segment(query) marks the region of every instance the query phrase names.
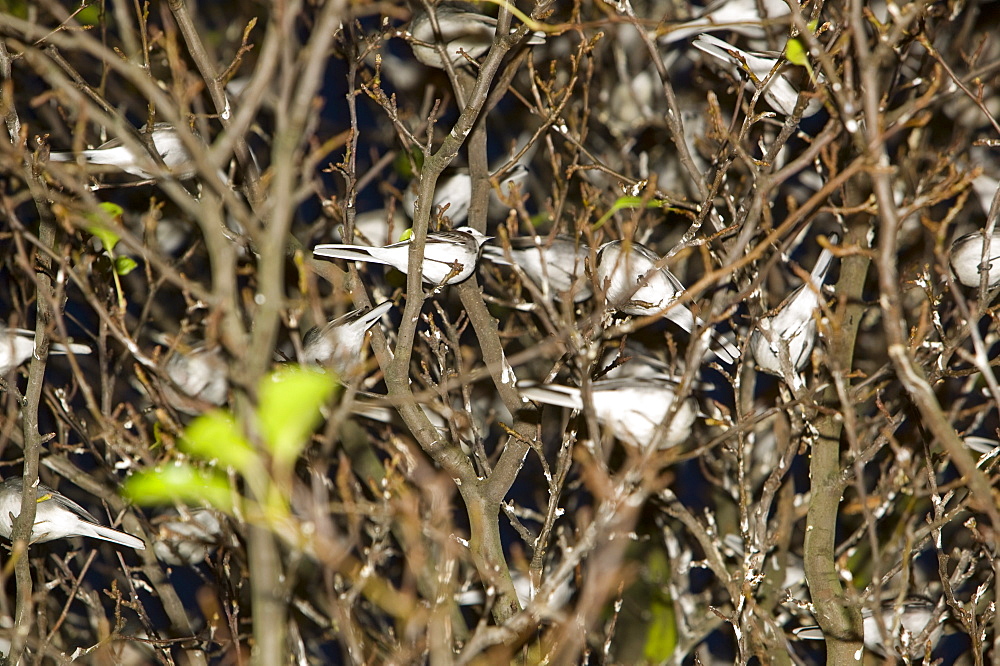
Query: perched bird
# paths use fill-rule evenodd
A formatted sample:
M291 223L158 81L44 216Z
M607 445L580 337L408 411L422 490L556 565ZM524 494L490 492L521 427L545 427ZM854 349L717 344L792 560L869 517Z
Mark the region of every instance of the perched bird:
M173 566L195 566L206 559L210 551L225 543L224 536L223 519L217 510L198 508L186 511L181 515L172 516L158 524L157 538L153 545L153 550L159 560Z
M12 370L29 359L34 352L35 346L35 331L24 329L0 328L0 376L8 374ZM83 344L71 343L67 345L52 342L49 347L49 354L64 354L68 352L84 355L91 353L91 348Z
M35 520L29 539L31 543L44 542L74 536L86 536L104 540L139 550L145 550L144 542L135 536L97 524L97 520L81 506L54 490L42 484L37 485L37 503ZM0 486L0 535L10 540L13 530L13 519L20 514L23 480L19 476L5 480Z
M458 168L448 172L438 180L434 194L432 214L441 206L448 205L444 215L450 219L452 225L459 224L467 220L472 197L472 178L467 168ZM528 170L524 165L516 164L498 184L500 192L505 194L511 185L522 182L528 175ZM415 214L416 195L413 187L408 187L403 194L402 202L404 211L412 220ZM490 205L499 205L499 200L495 190L490 191Z
M750 347L757 364L762 371L783 377L781 358L786 353L791 368L797 373L791 378L796 387L800 382L797 372L805 367L816 341L817 323L814 314L819 307L822 288L833 258L833 252L824 247L807 281L790 294L772 316L761 318L751 336Z
M689 333L705 324L685 306L675 301L686 290L682 283L666 268L657 268L660 257L641 244L616 240L604 244L598 250L596 272L597 284L604 289L608 307L634 316L646 316L659 315L674 322ZM724 360L733 364L739 357L739 349L713 332L713 338L720 348L715 352Z
M592 297L592 287L585 273L585 263L591 252L586 244L568 235L559 234L550 239L535 236L510 239L510 254L513 261L535 285L539 287L544 295L555 298L570 294L575 302L580 302ZM509 265L504 249L490 245L483 248L483 258L500 265Z
M228 392L227 365L219 348L208 349L202 345L185 352L176 350L166 363L165 370L168 377L187 397L219 407L227 402ZM166 398L177 409L190 414L202 411L188 400L172 391L166 391Z
M439 179L435 190L431 214L434 215L438 208L445 205L449 206L443 214L450 219L452 224L459 224L467 220L472 194L472 178L468 171L464 169L452 173ZM402 208L412 221L415 215L416 195L412 186L405 190L402 200Z
M118 139L112 139L95 149L85 150L80 153L88 163L113 166L144 179L153 179L158 175L149 171L151 167L158 173L163 170L154 168L156 164L153 158L146 152L138 153ZM191 157L185 148L176 130L172 125L164 123L156 123L151 134L153 146L167 168L178 178L182 179L192 177L196 172ZM75 162L78 154L71 152L52 152L49 157L50 161ZM147 132L145 126L140 132Z
M570 576L560 581L550 592L546 598L539 600L544 602L550 615L554 615L570 601L575 592L574 579ZM511 578L516 596L522 608L526 608L538 597L541 590L533 587L529 576L517 570L511 570ZM465 590L457 594L455 600L461 606L471 606L484 604L488 597L481 586Z
M338 318L321 327L313 327L303 336L303 363L331 366L341 378L350 376L362 360L361 356L367 332L392 306L392 301L386 301L374 307L357 309Z
M789 13L788 5L782 0L718 0L707 6L697 18L681 23L664 26L658 37L661 44L670 44L702 33L716 31L737 32L755 38L766 37L765 22L787 17ZM758 6L765 11L762 15Z
M930 625L937 618L936 605L928 600L917 597L909 597L898 607L895 600L883 603L880 610L882 623L890 636L883 636L878 619L872 610L868 608L863 609L863 642L867 649L883 656L897 658L905 652L909 659L918 659L925 654L925 643L929 642L933 648L942 635L944 627L940 622ZM824 636L819 626L808 626L797 629L793 632L798 638L808 640L823 640Z
M481 13L476 6L468 3L447 0L437 4L434 10L440 33L440 42L453 67L470 65L468 58L475 60L486 54L494 42L497 22L495 18ZM421 8L415 12L409 28L414 56L422 63L430 67L446 70L446 66L435 44L439 42L431 21L426 12ZM528 37L527 44L532 45L544 44L544 33L534 32Z
M459 445L468 453L468 443L475 442L477 430L484 433L487 429L478 414L471 414L463 409L455 409L439 401L431 403L419 402L418 406L431 424L444 437L450 436L453 427L459 438ZM396 408L389 406L375 394L359 393L354 399L351 405L351 413L355 416L404 429L407 428Z
M432 232L427 234L422 267L422 278L425 283L437 286L460 283L471 276L477 265L481 246L491 238L469 227L460 227L452 231ZM338 258L352 261L371 262L389 265L404 273L408 272L410 239L383 247L369 247L341 244L331 244L319 245L314 248L314 255L321 257Z
M756 54L741 50L722 40L707 34L702 34L693 42L693 46L714 57L737 67L742 73L750 75L758 83L762 82L782 59L780 55ZM779 71L771 78L763 92L763 97L774 110L785 115L792 115L800 93L783 72ZM820 99L812 99L802 113L802 117L808 117L818 112L822 105Z
M951 249L950 262L952 270L956 278L962 285L972 288L978 288L980 284L981 269L984 245L986 245L987 287L993 287L1000 284L1000 240L1000 225L998 225L990 239L986 240L982 231L977 231L962 236L955 240ZM993 241L998 241L997 250L993 249Z
M647 448L654 445L660 449L672 447L683 442L689 437L698 412L696 400L688 396L678 407L666 430L661 429L663 422L676 399L676 383L661 377L631 377L623 379L603 379L591 383L592 402L597 421L620 441L639 448ZM586 408L581 388L551 384L536 385L520 384L521 397L537 402L581 410Z

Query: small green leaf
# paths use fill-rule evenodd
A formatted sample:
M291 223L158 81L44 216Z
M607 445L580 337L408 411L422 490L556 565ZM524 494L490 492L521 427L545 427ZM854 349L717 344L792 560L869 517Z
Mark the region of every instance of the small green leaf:
M124 209L120 206L112 202L102 202L99 206L99 208L106 212L109 217L113 219L120 220L124 213Z
M808 62L807 54L808 52L802 41L798 39L792 39L787 42L785 50L785 57L790 63L801 66L807 66Z
M400 237L399 242L404 242L409 240L413 237L413 232L412 228L408 228L402 233Z
M529 220L532 226L535 227L541 226L551 221L551 215L547 212L540 212L530 217Z
M101 10L96 4L83 7L80 11L75 14L75 18L81 25L90 26L94 26L98 25L101 18Z
M115 270L117 274L123 276L128 274L134 270L138 265L136 261L130 257L124 256L119 256L115 258Z
M232 495L228 481L225 475L217 471L203 471L186 464L173 464L158 470L139 473L128 478L123 485L123 494L137 504L147 506L170 504L179 500L195 505L208 504L226 512L232 512Z
M414 171L414 165L418 172L422 167L424 160L423 152L417 147L413 147L410 152L400 151L395 158L393 165L393 170L401 177L408 180L412 180L417 175Z
M155 450L163 449L164 445L164 437L163 439L164 429L160 422L156 421L153 425L154 442L151 448Z
M216 460L220 465L231 467L244 474L259 462L257 454L242 432L231 413L223 410L213 410L199 417L188 426L180 442L181 449L193 456L207 461Z
M809 73L811 78L813 78L813 72L808 59L808 49L802 40L798 38L793 38L788 41L785 48L784 56L792 64L805 67ZM818 21L814 20L808 23L809 32L814 34L818 26Z
M121 239L117 234L101 224L96 224L88 227L87 230L101 241L103 248L110 253Z
M320 409L329 399L337 387L337 382L328 373L300 366L292 365L268 375L260 385L258 413L260 429L276 461L286 465L292 465L307 443L311 434L322 419Z
M674 654L678 641L675 613L672 601L666 591L669 580L669 563L663 550L655 549L649 554L648 565L652 596L649 605L650 622L648 628L646 642L644 646L644 656L649 663L664 663Z
M105 250L111 253L121 238L115 232L108 228L104 221L104 216L96 213L87 214L87 220L92 223L87 227L87 231L98 238L101 242ZM124 211L121 207L116 204L109 202L102 202L99 207L109 219L120 220L123 215Z
M624 209L633 209L642 205L643 198L636 196L623 196L618 198L609 210L593 225L592 230L596 231L602 227L617 211ZM646 202L645 208L649 209L660 208L667 210L673 210L669 201L656 199L652 199Z

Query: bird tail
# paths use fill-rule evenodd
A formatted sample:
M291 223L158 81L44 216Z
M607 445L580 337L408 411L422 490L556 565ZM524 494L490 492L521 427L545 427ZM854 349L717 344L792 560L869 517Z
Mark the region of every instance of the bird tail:
M507 260L505 256L502 248L492 245L484 245L482 252L482 257L495 264L509 266L514 264L511 261Z
M398 417L395 409L357 396L351 406L351 414L382 423L393 423ZM444 418L434 410L425 405L419 405L432 425L438 430L447 431L448 425Z
M738 59L731 54L735 53L746 58L746 53L739 49L720 39L709 34L700 34L692 43L692 45L702 51L719 59L739 64Z
M821 290L826 278L827 273L834 257L833 253L828 246L822 250L810 275L810 282L817 291ZM832 234L829 239L831 244L835 244L838 240L838 235Z
M815 625L811 626L800 627L793 630L793 633L797 638L805 640L823 640L825 637L820 627Z
M696 328L705 327L705 321L695 316L691 310L682 304L672 302L670 306L666 311L663 316L676 324L688 333L693 333ZM740 355L739 349L719 334L712 330L711 335L715 348L710 350L729 365L736 362Z
M527 45L537 46L545 43L546 39L546 34L541 31L534 31L528 34L526 42ZM512 34L516 32L518 28L511 28L510 32Z
M580 388L551 384L544 385L528 385L523 387L519 386L522 396L537 402L575 409L582 409L584 405Z
M351 261L363 261L385 264L389 263L368 252L366 248L351 245L333 244L325 244L314 247L313 252L315 256L344 259Z
M730 364L734 364L739 359L740 355L739 349L720 334L713 331L712 338L717 347L711 350L721 359Z
M354 415L382 423L392 423L396 412L391 408L356 399L351 406L351 411Z
M86 355L92 353L92 349L87 345L76 343L63 344L59 343L53 343L50 347L49 353L54 354L65 354L68 352L72 352L73 354Z
M86 150L81 153L89 163L109 166L113 166L125 169L126 166L136 164L138 159L147 162L152 162L152 158L148 156L138 157L134 154L125 146L119 145L114 147Z
M355 323L361 330L366 331L386 313L392 307L393 303L390 299L375 306L370 310L359 317Z
M89 536L115 543L138 550L145 550L145 545L143 541L137 537L123 532L95 524L87 524L90 529Z

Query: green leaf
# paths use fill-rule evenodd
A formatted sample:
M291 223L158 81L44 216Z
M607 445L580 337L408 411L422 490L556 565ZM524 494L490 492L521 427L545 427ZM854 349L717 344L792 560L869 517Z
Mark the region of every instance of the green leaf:
M798 38L793 38L788 41L785 48L784 56L792 64L805 67L809 73L811 78L814 78L812 69L808 59L808 49L802 40ZM808 23L808 27L811 33L815 33L818 26L818 21L814 20Z
M422 167L424 160L423 152L417 147L413 147L409 153L402 151L398 153L393 163L393 169L400 177L410 180L417 176L414 172L413 167L414 165L418 172Z
M651 584L653 588L649 607L650 619L644 651L644 657L648 662L657 663L665 662L674 654L678 641L674 608L671 598L665 592L669 579L669 563L663 550L656 549L650 552L647 564Z
M244 474L259 463L258 455L242 433L232 414L223 410L213 410L195 419L186 430L180 442L181 449L193 456L207 461L216 460L222 466L231 467Z
M81 8L81 10L75 14L75 19L82 25L97 26L101 18L101 11L96 2L95 4Z
M115 270L117 274L123 276L128 274L134 270L138 265L136 261L130 257L124 256L119 256L115 258Z
M785 49L785 57L790 63L801 66L808 66L807 50L802 41L798 39L792 39L787 42Z
M264 379L260 387L258 413L260 430L277 463L291 466L308 442L310 436L322 419L321 407L326 404L338 385L334 378L326 372L295 365L290 365L271 374Z
M87 227L87 231L98 238L106 250L111 253L121 238L105 224L103 216L95 213L87 214L87 218L92 224ZM109 202L103 202L98 206L109 218L113 219L120 220L124 212L122 208L116 204Z
M400 237L399 242L409 241L413 236L413 232L412 228L408 228L402 233Z
M158 470L144 472L134 475L127 479L123 485L123 494L136 504L147 506L171 504L179 500L195 505L209 504L221 510L231 513L233 499L228 480L222 472L200 470L186 464L173 464Z
M110 253L121 239L117 234L101 224L95 224L86 229L100 240L104 249Z
M538 227L550 222L552 218L548 212L540 212L530 217L529 220L533 227Z
M596 231L602 227L617 211L624 209L633 209L642 205L643 198L636 196L623 196L618 198L609 210L593 225L592 230ZM667 200L652 199L646 202L645 208L649 209L660 208L667 210L675 210Z

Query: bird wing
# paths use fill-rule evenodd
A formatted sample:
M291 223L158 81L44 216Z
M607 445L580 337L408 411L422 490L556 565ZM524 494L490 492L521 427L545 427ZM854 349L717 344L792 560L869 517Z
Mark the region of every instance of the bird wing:
M89 521L96 523L97 519L83 507L64 495L40 483L37 490L37 501L40 503L47 501L54 501L56 505L68 510Z
M543 385L526 385L520 388L522 396L534 401L543 403L575 409L583 409L583 403L580 388L551 384Z

